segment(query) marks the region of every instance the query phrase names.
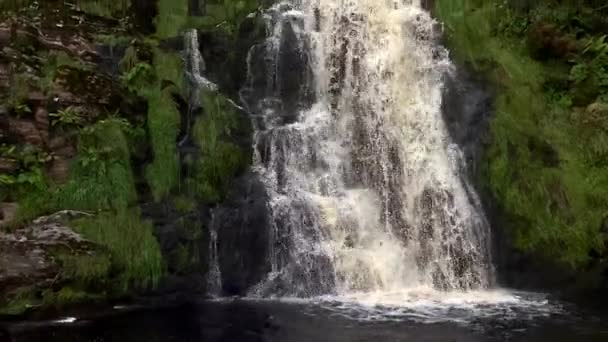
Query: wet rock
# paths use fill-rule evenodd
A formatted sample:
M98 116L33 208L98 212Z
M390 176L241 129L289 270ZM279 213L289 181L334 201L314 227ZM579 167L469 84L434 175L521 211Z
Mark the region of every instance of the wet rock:
M50 125L49 118L49 114L46 109L42 107L38 107L36 110L34 115L36 127L37 127L44 142L46 143L48 142Z
M594 102L586 107L585 112L588 118L593 119L603 119L607 117L608 117L608 103L598 102Z
M446 85L443 97L442 108L442 114L452 139L463 151L466 162L472 174L476 173L475 168L480 160L484 145L488 143L490 138L489 129L489 123L493 114L493 100L491 92L486 85L483 80L477 79L474 74L464 67L459 67L456 72L448 74L446 78Z
M544 60L550 58L562 58L570 56L579 50L579 46L578 43L574 37L561 32L559 28L552 24L546 23L537 23L532 25L528 30L528 46L533 54L537 59Z
M11 173L17 170L18 168L18 163L14 160L0 157L0 174L5 173Z
M56 281L60 273L60 268L52 254L59 249L63 249L71 253L87 253L96 249L97 245L85 239L66 225L67 219L90 214L71 211L62 211L55 214L39 218L29 225L10 233L0 231L0 276L0 304L9 298L12 292L21 288L39 287L43 288Z
M0 227L1 227L5 226L11 222L15 215L18 209L18 204L14 203L0 203Z
M18 141L22 143L29 144L37 146L44 146L44 140L40 132L36 126L35 122L29 121L31 120L13 118L9 118L10 133L15 136Z
M220 207L216 209L213 223L218 234L218 254L222 280L222 291L228 295L244 295L249 288L262 280L269 270L270 266L267 259L267 253L269 237L269 215L267 205L268 200L265 187L254 173L248 173L241 177L235 184L228 200Z
M54 182L58 184L62 184L68 181L69 177L71 160L61 156L56 156L53 160L48 171L48 175Z

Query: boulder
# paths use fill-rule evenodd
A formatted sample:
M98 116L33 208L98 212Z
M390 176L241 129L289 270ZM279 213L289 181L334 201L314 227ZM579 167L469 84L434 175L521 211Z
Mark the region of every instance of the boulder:
M36 146L44 146L44 140L40 132L36 126L35 122L29 120L23 119L13 118L9 118L9 128L10 133L16 137L19 142L26 144L30 144Z
M61 270L52 254L60 248L74 254L89 253L99 247L73 231L67 224L67 219L90 214L71 211L62 211L55 214L39 218L29 225L10 233L0 231L0 286L0 306L20 289L29 288L44 288L57 281Z
M11 173L17 170L18 168L18 164L16 160L0 157L0 174L5 173Z
M54 182L58 184L62 184L66 182L69 178L71 159L66 158L63 156L56 156L53 160L48 171L48 175Z
M0 203L0 227L2 227L8 224L14 217L18 209L18 204L14 203Z

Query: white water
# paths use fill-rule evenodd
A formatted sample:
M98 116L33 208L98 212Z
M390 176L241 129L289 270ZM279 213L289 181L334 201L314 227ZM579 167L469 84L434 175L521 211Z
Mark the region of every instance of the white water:
M489 230L475 193L461 175L465 167L460 149L450 139L441 114L443 77L452 67L446 50L436 43L437 25L417 1L349 0L294 0L278 3L268 13L269 40L256 52L263 54L268 74L263 96L247 100L249 109L254 112L256 158L255 167L269 191L272 222L272 238L269 243L271 270L266 279L250 292L255 296L272 295L306 297L328 294L346 297L356 294L408 293L410 289L421 287L461 291L486 288L494 282L489 251ZM280 79L293 69L303 69L299 93L313 96L285 96L290 81Z

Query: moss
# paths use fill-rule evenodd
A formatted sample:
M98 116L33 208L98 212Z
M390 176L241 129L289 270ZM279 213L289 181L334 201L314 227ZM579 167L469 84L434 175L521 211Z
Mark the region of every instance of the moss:
M90 66L79 60L72 57L63 51L52 50L44 56L44 63L41 69L41 77L38 83L38 86L47 93L53 90L54 82L64 68L69 68L86 71L86 70L90 70Z
M154 155L154 161L146 168L146 178L151 188L154 199L159 201L168 195L177 185L179 181L179 158L176 145L180 119L180 115L172 98L168 92L156 89L149 92L148 97L149 110L148 113L148 129L150 136L150 141Z
M101 301L105 299L105 296L88 292L81 289L69 286L65 286L57 291L50 289L43 291L42 294L41 305L45 307L51 307L60 308L67 305L82 303L89 303Z
M127 10L130 4L130 0L79 0L80 9L86 13L99 16L121 18L127 16Z
M202 268L200 261L200 255L199 244L195 242L188 242L184 243L180 243L173 253L172 260L173 271L177 274L186 274L196 272L201 272Z
M222 199L226 195L229 185L236 175L243 170L247 163L242 149L232 142L231 134L238 129L239 122L236 110L226 99L217 93L203 92L202 97L205 114L196 120L193 133L195 141L200 149L200 157L194 161L193 170L186 182L187 188L192 189L195 195L200 199L207 202L216 202Z
M205 16L189 17L188 26L203 29L208 31L220 29L232 37L236 37L242 23L250 13L254 12L261 6L263 2L258 0L238 0L234 1L218 0L205 1Z
M193 211L196 209L197 205L196 201L194 199L184 196L177 196L173 198L173 205L178 212L183 213L188 213Z
M533 58L525 37L529 22L539 19L523 14L499 1L439 0L435 2L435 12L445 24L448 42L457 60L470 64L479 71L484 73L496 87L496 115L491 125L493 139L486 152L482 177L510 219L510 227L518 247L573 267L580 267L588 261L589 251L603 249L599 233L601 222L608 208L608 174L601 169L605 162L589 154L588 147L605 138L607 131L595 130L593 134L585 133L580 121L573 119L572 99L554 82L555 69L571 68L569 59L560 60L538 61ZM535 16L543 16L543 20L564 20L558 14L570 15L565 11L540 9L530 12ZM566 89L571 85L566 81Z
M160 39L178 36L179 32L185 28L188 20L189 8L188 6L189 0L158 0L158 15L155 20L156 30L156 34Z
M35 298L35 291L31 288L22 288L11 294L9 298L3 298L0 302L3 305L0 305L0 315L20 315L24 313L31 308L39 305L39 301Z

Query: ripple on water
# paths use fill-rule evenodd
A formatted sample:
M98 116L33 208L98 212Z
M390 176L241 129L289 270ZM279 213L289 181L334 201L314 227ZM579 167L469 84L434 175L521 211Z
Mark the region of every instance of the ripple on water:
M272 300L297 304L304 304L312 310L324 310L332 314L359 321L413 321L419 323L438 323L447 322L471 325L482 321L486 322L493 321L505 324L515 321L531 321L552 316L559 316L565 314L565 309L561 304L549 300L548 296L544 294L501 289L480 291L454 292L443 292L428 288L416 288L404 291L354 293L332 296L324 296L308 299L284 298Z

